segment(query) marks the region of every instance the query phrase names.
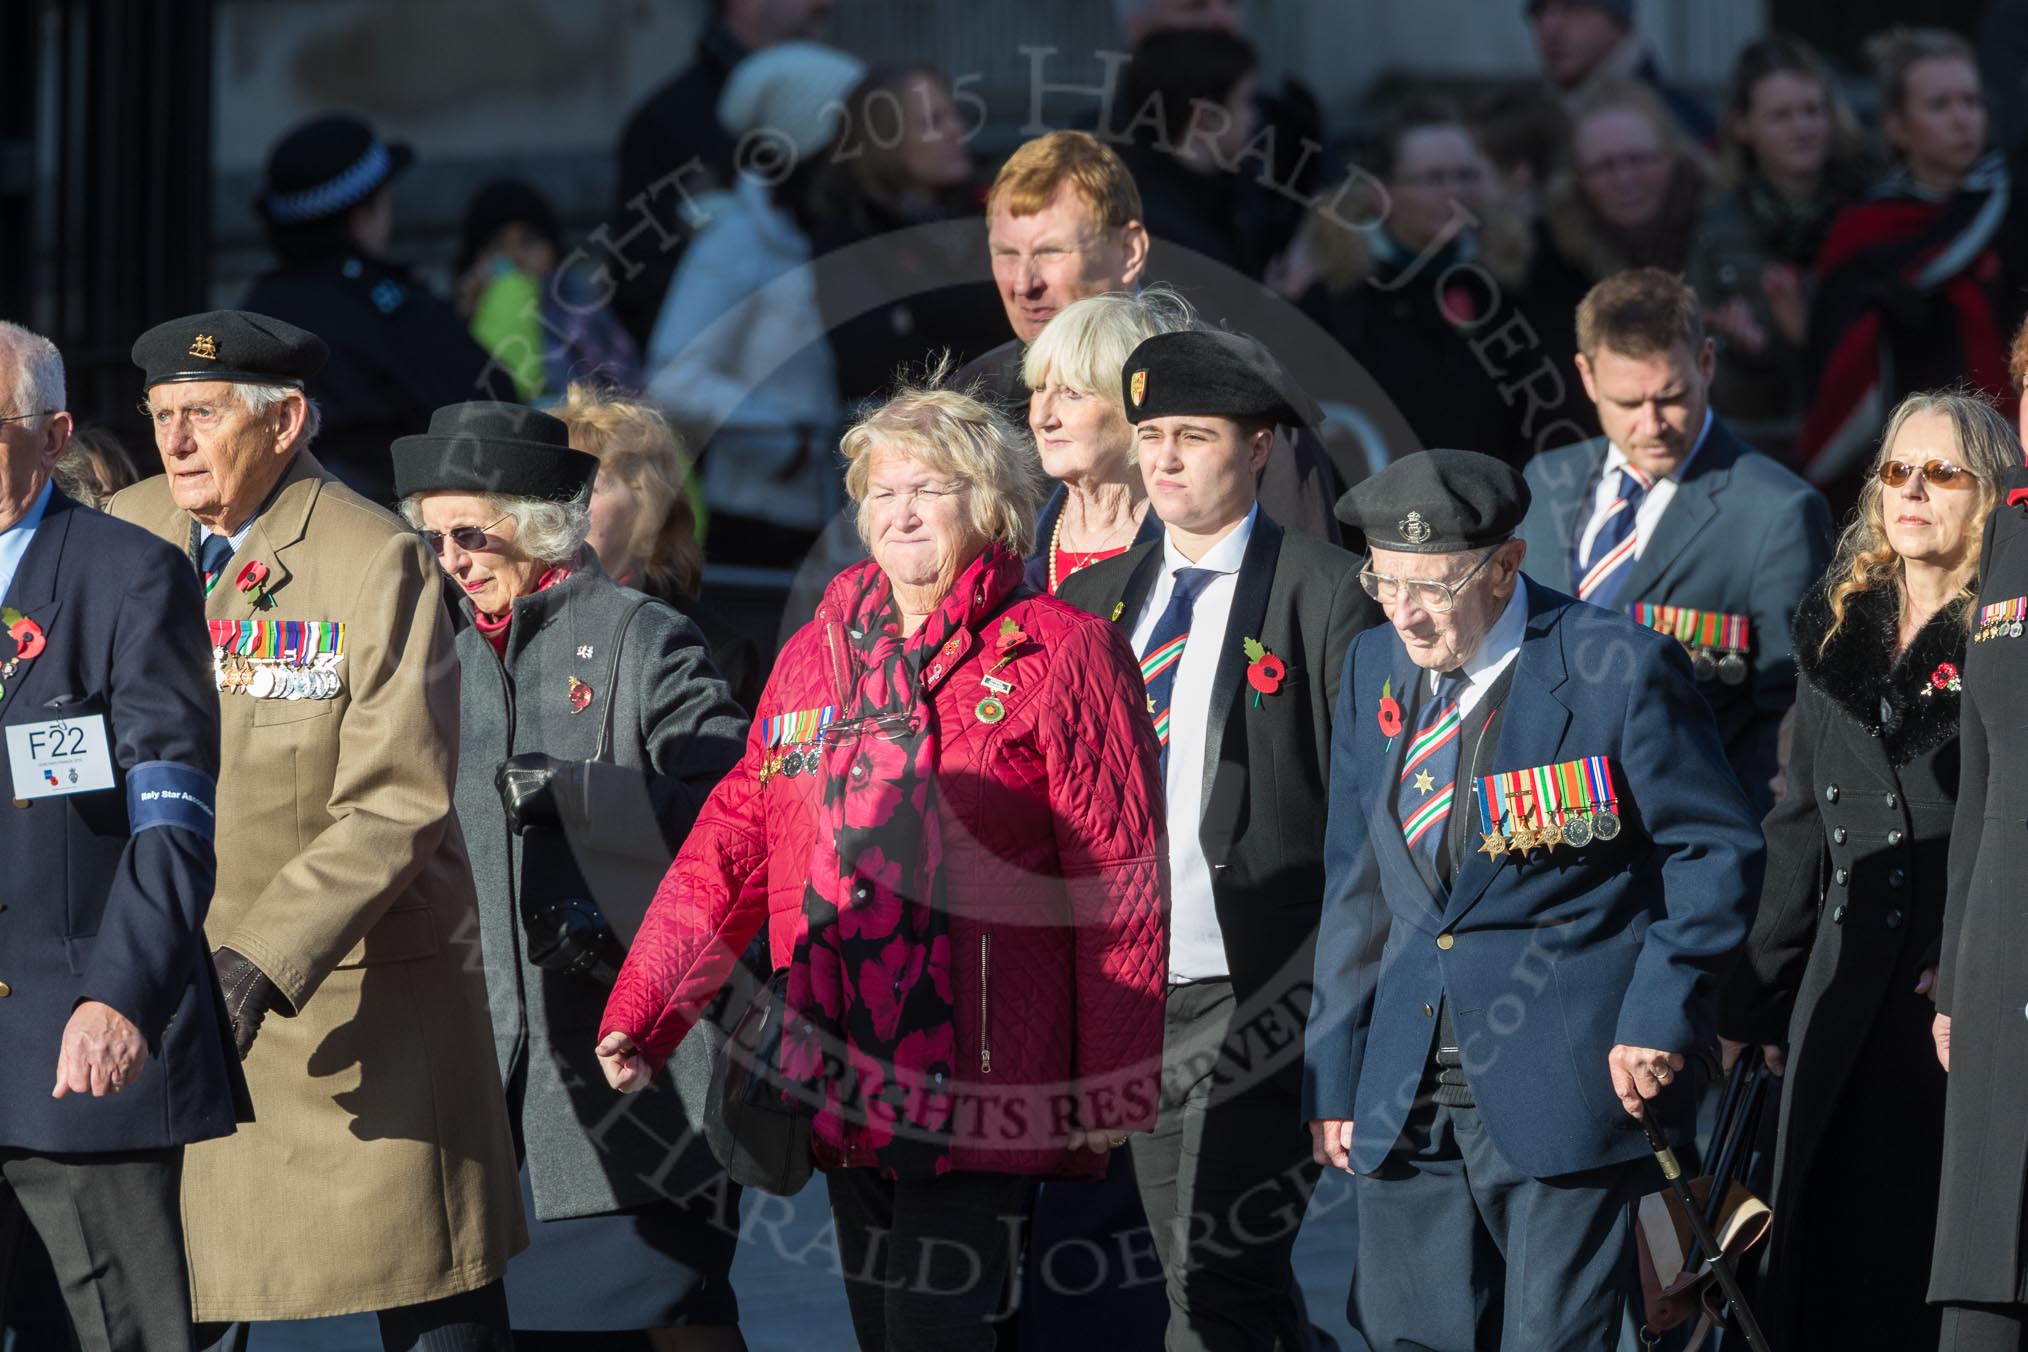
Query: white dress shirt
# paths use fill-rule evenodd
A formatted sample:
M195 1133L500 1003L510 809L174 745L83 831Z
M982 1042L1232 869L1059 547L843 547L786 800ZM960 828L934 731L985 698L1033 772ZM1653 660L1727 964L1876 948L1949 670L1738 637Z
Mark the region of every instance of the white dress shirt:
M1526 630L1528 610L1526 578L1517 577L1514 593L1473 656L1460 668L1467 681L1458 695L1461 725L1469 720L1510 665L1515 661ZM1455 797L1453 811L1467 814L1466 821L1473 821L1477 812L1477 781L1497 768L1491 764L1496 748L1479 742L1472 764L1460 763L1458 771L1460 792ZM1434 694L1439 673L1432 671L1427 676L1429 694Z
M235 555L244 543L258 517L257 513L248 518L239 528L226 537ZM207 528L201 528L199 544L200 556L203 544L218 533Z
M1212 872L1201 845L1202 779L1209 748L1206 743L1214 672L1227 644L1255 636L1226 634L1236 581L1258 514L1257 505L1238 526L1194 562L1182 556L1165 532L1162 546L1164 566L1131 632L1136 655L1145 655L1158 621L1173 595L1175 571L1185 568L1208 569L1220 575L1207 582L1193 608L1188 640L1178 664L1171 694L1170 736L1166 785L1171 873L1170 982L1227 978L1230 974L1213 895Z
M1714 420L1713 412L1708 408L1705 420L1692 450L1669 476L1658 480L1646 493L1635 517L1635 558L1641 556L1675 493L1682 477L1707 439ZM1577 559L1586 558L1613 505L1619 498L1619 470L1630 461L1618 445L1610 444L1592 495L1593 510L1580 539Z
M1475 653L1461 668L1466 683L1459 693L1460 720L1467 719L1518 655L1518 650L1525 635L1528 610L1526 578L1517 576L1515 591ZM1433 670L1427 674L1428 692L1435 693L1440 673Z

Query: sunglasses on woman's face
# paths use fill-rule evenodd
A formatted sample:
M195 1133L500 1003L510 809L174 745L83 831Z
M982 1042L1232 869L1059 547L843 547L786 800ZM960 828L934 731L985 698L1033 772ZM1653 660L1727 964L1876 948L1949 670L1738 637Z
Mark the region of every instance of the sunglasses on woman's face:
M1876 475L1885 486L1897 488L1906 484L1913 475L1920 473L1926 484L1945 489L1970 488L1976 478L1971 471L1942 460L1930 460L1919 466L1896 460L1890 460L1878 465Z
M419 534L434 555L441 558L446 538L452 541L463 551L469 553L482 552L490 547L489 531L509 518L504 516L484 527L470 526L457 527L448 531L422 530Z

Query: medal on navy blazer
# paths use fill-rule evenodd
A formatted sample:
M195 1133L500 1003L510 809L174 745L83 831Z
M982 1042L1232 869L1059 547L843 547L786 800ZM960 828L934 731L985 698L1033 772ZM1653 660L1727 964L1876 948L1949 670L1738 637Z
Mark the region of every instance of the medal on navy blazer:
M1474 786L1482 839L1478 851L1493 859L1503 852L1526 855L1536 848L1553 851L1562 845L1581 850L1596 842L1611 842L1622 831L1609 757L1593 756L1529 769L1501 772L1481 777Z
M1715 678L1734 687L1746 681L1749 671L1746 655L1750 646L1750 617L1670 605L1639 603L1627 606L1627 614L1638 623L1678 639L1690 655L1696 680L1705 683Z

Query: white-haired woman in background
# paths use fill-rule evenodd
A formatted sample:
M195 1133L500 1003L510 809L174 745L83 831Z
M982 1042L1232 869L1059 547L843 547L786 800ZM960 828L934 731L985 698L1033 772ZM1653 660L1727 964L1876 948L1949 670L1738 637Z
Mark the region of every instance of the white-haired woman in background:
M1066 307L1049 321L1024 354L1022 376L1030 391L1028 421L1044 473L1057 484L1038 516L1035 548L1026 561L1026 581L1034 588L1056 594L1062 581L1078 571L1160 535L1160 523L1149 510L1130 425L1125 416L1122 371L1128 355L1147 337L1192 326L1189 303L1173 291L1156 287L1136 294L1117 292L1090 297Z

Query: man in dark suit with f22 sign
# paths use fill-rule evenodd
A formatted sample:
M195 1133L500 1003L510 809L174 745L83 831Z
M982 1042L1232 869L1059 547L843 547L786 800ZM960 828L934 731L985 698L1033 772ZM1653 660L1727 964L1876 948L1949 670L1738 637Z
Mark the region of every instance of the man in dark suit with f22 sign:
M1307 1030L1304 1107L1318 1161L1355 1172L1360 1225L1353 1317L1375 1352L1615 1348L1638 1289L1632 1211L1643 1192L1661 1186L1638 1118L1649 1113L1680 1145L1695 1127L1693 1053L1714 1039L1716 988L1740 945L1760 882L1763 843L1680 644L1630 619L1538 586L1520 572L1528 546L1513 536L1528 507L1528 487L1510 466L1470 451L1431 450L1407 457L1347 493L1338 509L1373 550L1361 580L1391 621L1352 641L1335 716L1314 1001Z
M0 1031L0 1137L0 1300L24 1221L49 1252L79 1343L89 1352L186 1348L192 1336L179 1198L183 1146L230 1133L251 1114L202 927L214 884L213 817L220 727L196 577L172 548L55 491L50 473L70 434L61 357L45 338L0 322L0 734L0 767L11 803L0 806Z

